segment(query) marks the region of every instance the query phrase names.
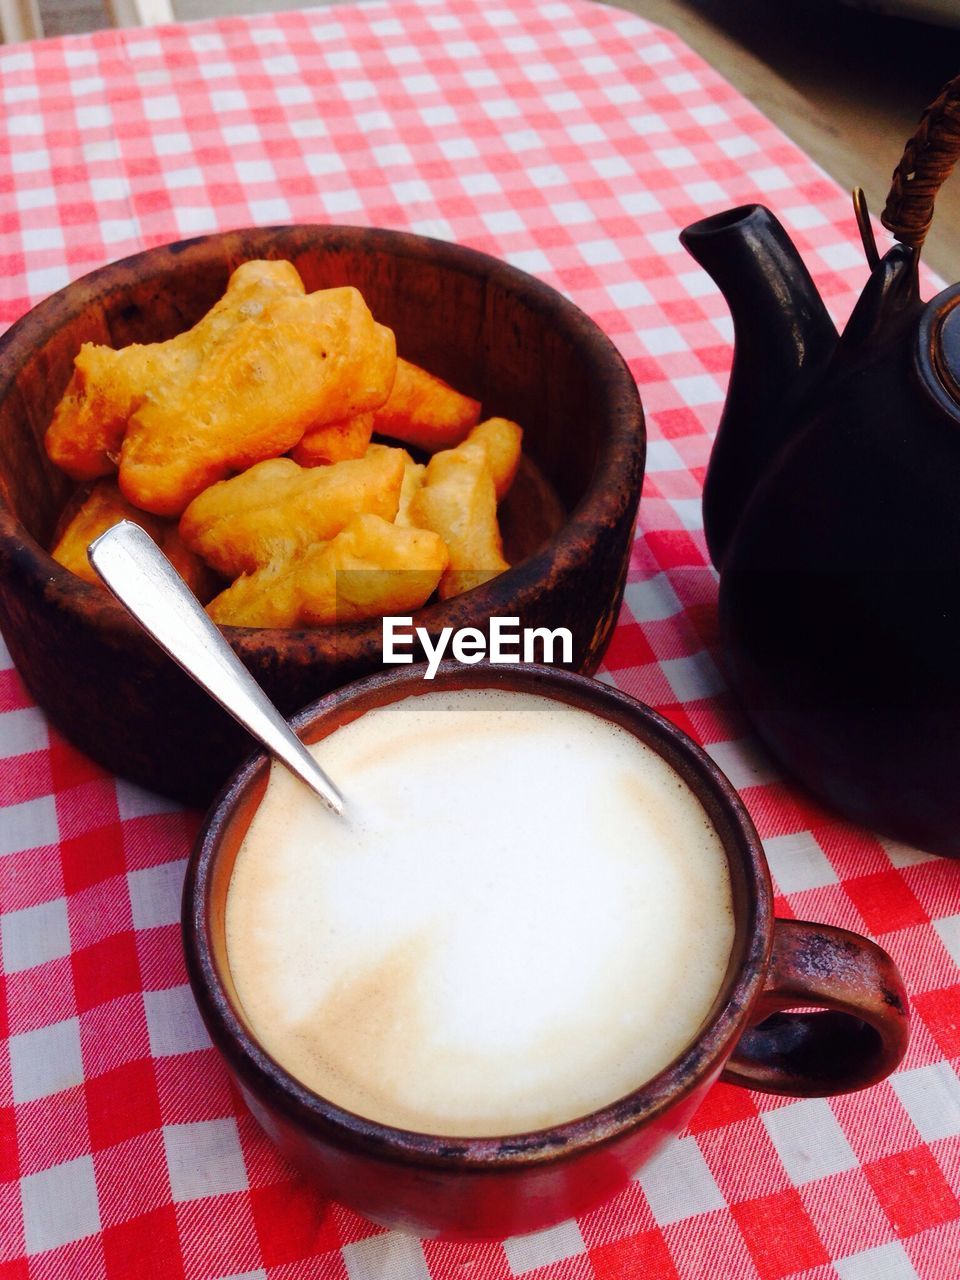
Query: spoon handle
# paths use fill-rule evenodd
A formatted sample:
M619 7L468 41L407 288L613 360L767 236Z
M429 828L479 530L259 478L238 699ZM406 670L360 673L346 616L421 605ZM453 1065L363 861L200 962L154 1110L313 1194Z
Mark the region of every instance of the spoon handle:
M203 688L257 740L294 773L337 815L343 812L342 796L258 685L152 538L134 522L122 521L97 538L88 548L88 559L105 584L154 640Z

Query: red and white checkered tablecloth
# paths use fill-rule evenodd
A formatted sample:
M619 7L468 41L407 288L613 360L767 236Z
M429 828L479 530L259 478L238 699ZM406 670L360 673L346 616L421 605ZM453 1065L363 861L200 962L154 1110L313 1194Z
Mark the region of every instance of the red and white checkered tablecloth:
M242 225L321 220L384 225L455 239L508 259L564 291L597 320L626 356L641 388L650 434L647 474L625 606L601 676L655 706L701 741L738 786L763 835L783 914L817 918L871 934L898 959L912 996L914 1022L908 1058L890 1081L845 1099L795 1101L716 1086L691 1125L620 1196L587 1216L536 1236L474 1245L430 1243L383 1231L316 1195L281 1161L238 1100L194 1010L180 953L179 886L197 818L104 773L54 734L3 654L0 677L0 1280L172 1280L544 1278L950 1280L960 1274L960 868L844 824L800 797L761 755L724 683L715 649L715 587L699 520L701 482L731 360L731 326L723 299L678 245L677 231L696 216L760 197L793 233L837 320L844 319L866 276L847 195L676 37L628 13L580 0L400 0L87 36L0 49L0 322L10 323L46 294L111 259L185 235Z

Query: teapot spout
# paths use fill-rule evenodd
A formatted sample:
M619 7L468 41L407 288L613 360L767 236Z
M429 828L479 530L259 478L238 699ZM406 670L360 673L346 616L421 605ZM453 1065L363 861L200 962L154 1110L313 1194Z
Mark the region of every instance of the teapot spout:
M734 357L726 401L704 483L703 509L706 538L711 557L718 570L752 491L797 425L796 407L823 376L838 341L837 331L804 264L780 222L762 205L749 205L698 221L681 232L681 243L718 285L731 311L734 325Z

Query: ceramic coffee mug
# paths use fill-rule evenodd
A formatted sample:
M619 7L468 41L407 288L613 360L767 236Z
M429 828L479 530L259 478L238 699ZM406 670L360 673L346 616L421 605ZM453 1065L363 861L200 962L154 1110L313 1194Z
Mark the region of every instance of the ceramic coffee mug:
M327 1194L377 1222L425 1236L456 1238L503 1237L537 1230L584 1212L618 1191L667 1138L682 1129L715 1079L794 1096L823 1096L865 1088L893 1071L905 1051L908 1027L906 992L891 958L875 944L846 930L773 917L771 884L759 837L735 790L709 757L677 728L648 708L607 686L554 668L447 665L428 684L416 666L379 675L342 689L301 712L293 723L306 742L313 742L373 708L419 694L473 688L507 689L555 699L620 725L666 760L700 801L724 844L734 901L735 935L727 976L707 1019L693 1042L665 1069L621 1099L585 1117L544 1130L499 1138L450 1138L396 1129L346 1112L301 1085L260 1047L241 1013L227 962L224 916L228 886L238 849L266 788L269 760L254 756L233 776L206 820L189 864L184 893L184 942L190 980L204 1021L250 1109L281 1151Z

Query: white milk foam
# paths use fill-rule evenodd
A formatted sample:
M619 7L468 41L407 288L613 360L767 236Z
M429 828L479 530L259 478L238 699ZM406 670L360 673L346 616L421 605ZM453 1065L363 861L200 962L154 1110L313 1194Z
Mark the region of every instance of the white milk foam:
M543 697L489 690L423 694L366 714L313 747L315 755L345 792L348 819L336 819L279 765L274 764L267 793L243 843L231 881L226 914L228 959L245 1016L264 1048L293 1075L326 1099L372 1120L438 1135L499 1136L523 1132L582 1116L621 1097L656 1074L694 1039L723 983L734 933L730 885L723 847L697 798L660 757L624 731L597 717Z

